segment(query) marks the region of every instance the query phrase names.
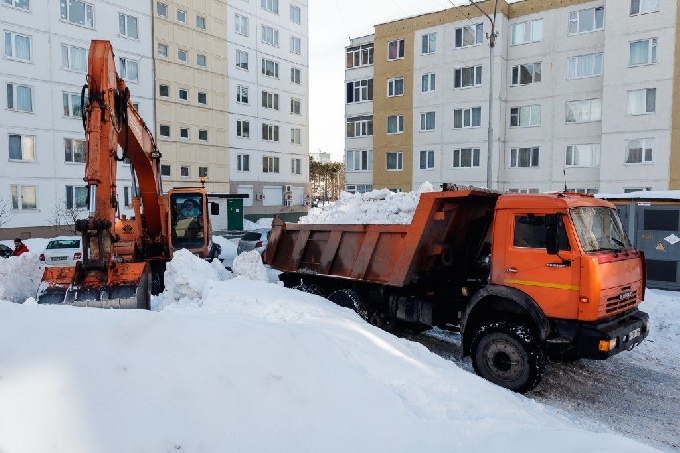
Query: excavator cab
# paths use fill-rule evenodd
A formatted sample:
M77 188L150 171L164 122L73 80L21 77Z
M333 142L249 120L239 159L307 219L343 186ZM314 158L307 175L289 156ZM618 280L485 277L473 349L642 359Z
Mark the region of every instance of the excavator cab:
M184 248L203 257L208 257L211 235L207 207L207 199L205 191L201 189L172 189L168 195L169 201L170 245L172 252Z

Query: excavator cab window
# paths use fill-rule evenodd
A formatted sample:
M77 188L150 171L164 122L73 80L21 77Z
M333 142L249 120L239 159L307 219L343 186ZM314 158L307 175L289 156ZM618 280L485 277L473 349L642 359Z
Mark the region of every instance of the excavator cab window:
M171 226L172 242L174 248L185 248L190 249L204 247L203 214L203 202L202 197L198 194L189 194L181 193L171 195L172 221Z

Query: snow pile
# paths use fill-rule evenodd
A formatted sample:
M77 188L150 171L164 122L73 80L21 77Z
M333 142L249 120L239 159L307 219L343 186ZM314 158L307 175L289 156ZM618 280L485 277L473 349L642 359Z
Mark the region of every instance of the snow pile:
M29 252L17 257L0 258L0 300L6 300L18 303L24 302L27 298L36 296L37 290L41 280L44 269L37 253Z
M237 252L237 241L230 240L225 238L221 236L213 236L212 238L213 242L221 246L221 252L219 258L223 260L231 260L236 256Z
M307 216L300 217L299 223L312 224L410 224L419 201L421 193L436 191L430 182L424 182L417 191L395 193L387 189L375 190L371 192L352 194L345 192L341 192L338 202L321 208L312 208Z
M232 269L235 274L242 277L250 280L267 282L268 278L267 271L262 261L260 253L255 250L250 250L252 251L245 252L239 255L233 260Z
M253 231L251 230L267 229L271 228L272 223L274 218L261 218L254 222L244 218L244 230Z

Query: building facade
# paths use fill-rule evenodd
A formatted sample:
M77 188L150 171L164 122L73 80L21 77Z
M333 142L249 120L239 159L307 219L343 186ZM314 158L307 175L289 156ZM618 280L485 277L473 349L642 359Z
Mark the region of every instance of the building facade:
M89 2L74 0L48 1L44 5L28 0L7 0L0 3L0 24L5 44L0 69L3 102L0 113L0 205L10 208L1 229L3 238L55 235L53 225L69 221L65 218L85 209L86 188L83 181L85 154L84 130L81 115L81 87L86 84L87 56L91 39L111 39L116 53L116 64L126 69L121 74L128 84L134 102L147 122L153 125L153 74L151 48L151 4L125 0L114 2L97 0ZM122 213L131 213L131 178L128 165L119 164L117 192Z
M414 190L423 182L487 186L489 98L492 94L491 187L502 191L537 192L567 189L585 192L614 192L674 189L680 185L680 151L680 120L680 87L674 86L680 45L677 30L680 13L675 3L656 0L570 0L559 2L527 0L511 4L499 1L495 28L498 35L492 56L489 51L487 36L491 23L475 6L463 6L375 26L375 35L353 40L347 48L346 73L346 190L359 192L372 189ZM483 11L491 14L491 0L479 4Z

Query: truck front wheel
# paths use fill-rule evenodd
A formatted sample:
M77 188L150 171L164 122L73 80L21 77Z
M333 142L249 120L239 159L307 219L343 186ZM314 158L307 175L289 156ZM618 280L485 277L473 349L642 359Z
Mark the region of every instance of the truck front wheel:
M523 325L501 322L482 326L474 337L471 346L472 361L475 372L482 377L498 385L517 392L523 393L536 387L539 383L545 367L545 359L542 349L529 329Z

